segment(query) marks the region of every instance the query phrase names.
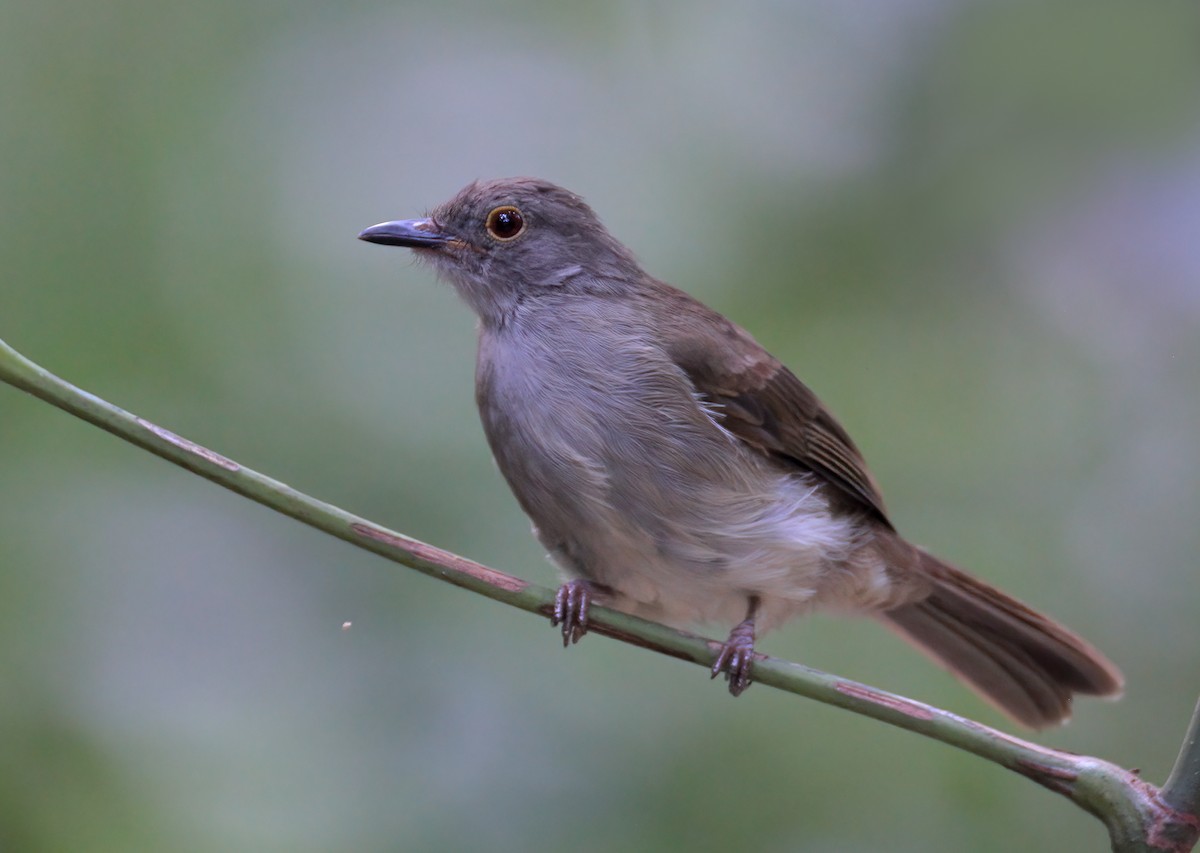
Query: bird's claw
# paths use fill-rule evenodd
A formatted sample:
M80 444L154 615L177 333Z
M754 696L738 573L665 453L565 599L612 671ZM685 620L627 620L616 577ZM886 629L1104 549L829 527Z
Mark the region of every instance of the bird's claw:
M725 642L711 668L712 678L724 674L728 683L729 692L736 697L746 690L752 682L751 676L754 653L754 626L752 620L747 620L734 628Z
M564 647L577 642L588 630L588 613L593 597L593 589L591 583L585 580L577 579L568 582L559 587L555 597L554 610L551 619L552 626L561 626Z

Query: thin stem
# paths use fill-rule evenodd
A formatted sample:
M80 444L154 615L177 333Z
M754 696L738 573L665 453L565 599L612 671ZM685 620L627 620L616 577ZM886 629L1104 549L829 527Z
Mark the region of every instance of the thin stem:
M1198 701L1193 713L1182 747L1170 775L1161 792L1161 799L1171 808L1179 812L1200 817L1200 701Z
M914 732L971 753L1030 778L1101 818L1109 828L1114 850L1189 850L1200 832L1200 823L1193 817L1200 780L1200 751L1196 717L1174 772L1162 794L1130 772L1101 759L1064 752L1028 742L938 708L784 660L756 654L753 672L755 682L816 700ZM313 498L78 389L25 358L0 339L0 379L129 442L235 492L325 532L421 572L523 610L549 616L553 611L554 592L398 533ZM721 643L598 606L589 612L589 630L703 666L711 667ZM1169 835L1174 846L1148 845Z

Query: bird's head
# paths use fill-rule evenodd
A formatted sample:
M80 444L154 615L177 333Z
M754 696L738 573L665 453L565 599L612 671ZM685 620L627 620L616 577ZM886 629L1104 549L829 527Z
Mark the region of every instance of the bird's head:
M364 241L411 248L446 278L486 322L500 321L524 299L555 289L609 290L640 279L643 274L629 251L609 234L589 206L580 197L552 183L532 178L516 178L472 183L424 218L386 222L366 229L358 235Z

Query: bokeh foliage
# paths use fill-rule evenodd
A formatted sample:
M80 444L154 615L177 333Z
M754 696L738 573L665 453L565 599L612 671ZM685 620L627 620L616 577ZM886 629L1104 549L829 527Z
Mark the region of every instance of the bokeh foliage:
M352 239L368 223L419 214L475 177L536 173L580 191L655 274L690 290L747 326L830 402L869 457L902 531L1076 626L1125 668L1130 688L1121 704L1083 703L1073 724L1043 739L1165 776L1200 685L1197 507L1200 503L1200 52L1192 3L974 1L547 4L20 2L0 8L0 336L66 378L253 467L396 528L546 584L554 578L488 456L472 406L472 321L450 292L402 256ZM1106 843L1099 825L1018 778L902 733L759 688L736 702L697 671L595 638L564 654L549 626L399 570L211 487L7 388L0 394L0 850L434 850L463 849L1096 850ZM765 649L997 722L971 695L869 622L817 617L766 638Z

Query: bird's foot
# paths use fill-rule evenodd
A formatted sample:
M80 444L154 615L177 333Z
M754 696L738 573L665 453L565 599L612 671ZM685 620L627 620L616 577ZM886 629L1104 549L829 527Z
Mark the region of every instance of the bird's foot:
M556 593L553 613L551 617L552 626L561 627L564 648L576 642L588 631L588 612L595 593L595 586L589 581L582 579L575 579L561 585Z
M729 692L736 697L750 686L754 652L755 631L754 620L752 616L734 627L721 649L711 669L713 679L724 672L728 685Z

